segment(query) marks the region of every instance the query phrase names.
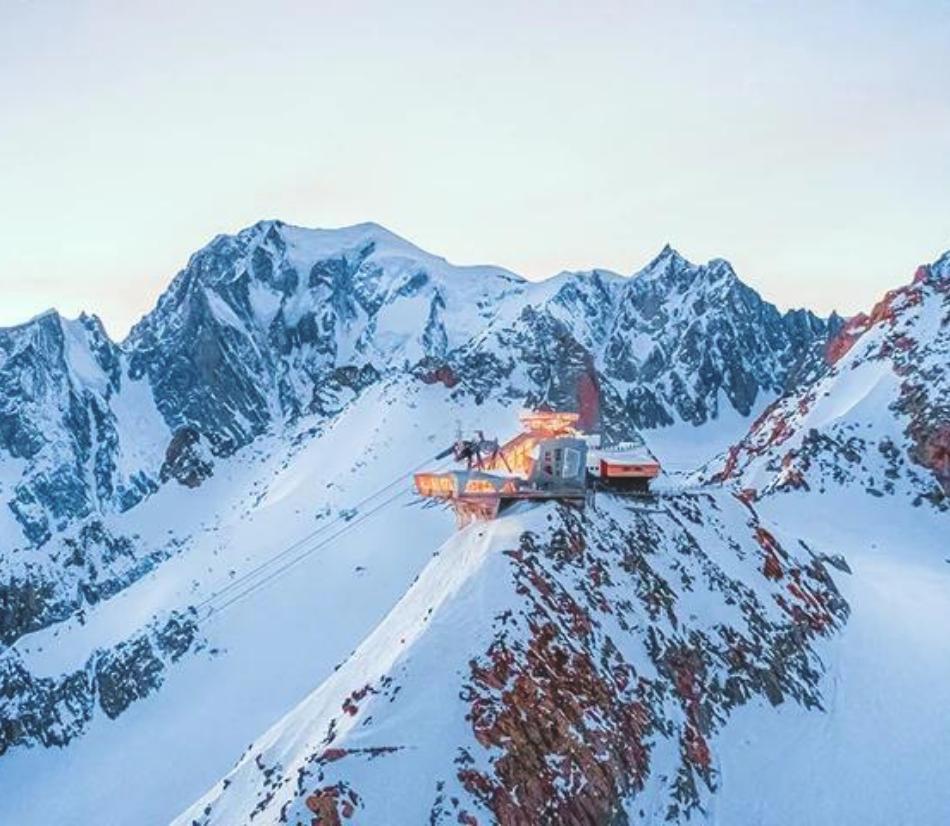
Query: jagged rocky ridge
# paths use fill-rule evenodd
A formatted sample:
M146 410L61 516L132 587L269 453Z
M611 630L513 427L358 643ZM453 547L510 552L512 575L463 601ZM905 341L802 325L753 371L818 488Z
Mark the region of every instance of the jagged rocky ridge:
M764 528L753 509L727 494L682 496L655 510L603 496L583 514L552 505L471 527L447 542L393 611L332 677L248 750L233 771L175 823L191 826L252 822L325 825L349 822L560 824L678 821L703 809L717 784L715 736L734 708L756 697L820 707L822 664L815 645L845 622L848 611L823 560L802 544Z
M743 415L748 415L762 398L770 398L793 385L807 363L816 341L823 341L840 327L840 319L821 320L805 310L782 314L740 281L728 263L717 259L702 267L691 264L668 246L647 267L628 280L604 271L564 274L542 286L538 300L496 317L484 332L457 350L448 352L430 374L483 397L500 385L530 402L577 406L578 381L596 384L600 392L603 423L608 433L652 428L684 422L700 425L717 417L724 402Z
M632 279L604 272L568 274L534 285L496 267L456 268L372 224L334 231L304 230L269 220L233 236L221 236L195 254L158 303L119 346L110 341L94 316L69 323L52 312L20 327L0 331L0 450L7 459L22 460L0 490L30 544L41 544L76 519L130 508L175 474L178 444L204 442L212 455L226 456L271 428L308 414L331 415L385 373L407 372L423 381L438 381L478 400L497 393L531 404L578 404L578 382L600 386L607 427L627 431L684 421L700 424L717 415L722 397L745 416L760 397L770 398L791 383L810 348L837 327L801 310L783 315L740 282L726 261L696 267L668 248ZM211 472L204 459L199 477Z
M496 267L455 267L371 223L332 231L306 230L267 220L233 236L221 236L194 255L159 301L122 344L112 343L94 316L68 321L51 312L19 327L0 330L0 480L2 557L0 637L8 641L96 597L116 592L166 557L168 548L125 546L120 554L103 550L85 578L67 563L69 537L91 522L114 544L128 541L112 520L170 481L195 487L214 472L214 463L269 431L279 430L303 417L330 418L373 383L396 376L442 384L460 402L498 396L529 407L544 404L586 408L586 417L601 417L607 435L632 435L637 429L683 421L699 424L716 416L724 399L743 415L791 382L808 351L836 325L801 311L783 315L742 284L723 260L696 267L668 248L630 280L602 271L566 274L536 285Z
M148 450L141 447L155 441L158 434L143 434L139 421L150 414L149 404L129 390L122 350L109 339L97 318L85 316L70 322L51 311L22 326L0 330L0 458L6 472L0 473L0 489L5 505L1 523L6 542L13 544L18 538L11 530L11 513L27 541L40 545L75 520L104 511L128 509L156 488Z
M911 283L889 292L869 313L853 317L828 343L810 381L771 404L754 423L747 436L707 471L714 480L738 485L749 499L777 491L824 489L846 485L879 496L895 494L909 497L917 506L926 503L945 511L950 505L950 253L932 264L920 267Z

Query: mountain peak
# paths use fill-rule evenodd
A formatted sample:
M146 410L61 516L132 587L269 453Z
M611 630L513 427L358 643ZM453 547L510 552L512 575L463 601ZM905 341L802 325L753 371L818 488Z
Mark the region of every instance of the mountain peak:
M950 279L950 250L948 250L931 264L927 265L922 265L918 270L918 277L921 277L921 273L926 273L927 276L941 280Z
M670 281L681 286L689 287L696 283L700 285L741 283L730 262L723 258L714 258L703 264L695 264L686 258L670 245L666 244L657 256L633 277L637 280Z
M684 266L692 266L692 264L673 247L667 242L657 255L640 271L641 273L654 271L660 268L673 268L678 269Z
M57 321L61 319L59 312L54 308L49 308L38 313L29 319L21 323L4 327L0 327L0 332L6 332L21 331L29 328L35 326Z
M377 222L369 221L339 227L325 228L305 227L288 223L275 219L261 220L233 235L220 235L197 254L225 255L234 258L255 254L255 248L286 255L297 263L346 258L372 258L381 266L392 265L426 270L430 275L451 277L457 273L503 279L507 282L524 282L524 278L504 268L487 264L461 265L452 263L444 257L429 252Z
M735 271L731 263L726 259L718 257L712 259L706 264L706 268L712 272L721 275L737 278Z

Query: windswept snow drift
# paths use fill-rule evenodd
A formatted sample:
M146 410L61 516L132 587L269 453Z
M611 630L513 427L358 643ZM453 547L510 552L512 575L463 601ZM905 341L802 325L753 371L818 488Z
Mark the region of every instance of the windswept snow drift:
M791 824L890 826L894 824L941 824L950 822L950 713L950 550L946 515L912 507L899 500L872 499L857 491L839 493L796 493L773 497L757 505L766 524L794 525L815 551L832 549L846 558L852 574L835 576L852 611L846 625L826 649L825 713L811 714L789 703L777 708L755 701L735 713L720 747L721 788L714 805L717 823L780 826Z

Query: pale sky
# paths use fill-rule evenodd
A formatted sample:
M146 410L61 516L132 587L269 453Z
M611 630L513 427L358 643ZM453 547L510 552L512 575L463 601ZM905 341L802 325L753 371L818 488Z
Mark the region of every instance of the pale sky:
M374 220L455 263L497 263L531 278L598 266L628 273L640 268L668 241L693 260L727 257L745 280L778 305L853 312L867 307L950 245L950 2L512 2L264 2L0 0L0 325L17 323L52 305L67 315L96 311L116 338L147 310L190 254L220 232L233 232L264 217L321 228Z

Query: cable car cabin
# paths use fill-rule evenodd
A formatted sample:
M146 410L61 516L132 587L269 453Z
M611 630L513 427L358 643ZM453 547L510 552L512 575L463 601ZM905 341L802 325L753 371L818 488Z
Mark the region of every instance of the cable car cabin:
M574 428L579 416L574 413L540 411L523 413L521 417L523 431L503 445L479 435L477 440L459 440L436 458L454 455L456 461L466 461L467 469L444 472L424 472L415 474L415 488L421 496L450 502L455 509L461 526L475 519L492 519L509 504L521 500L556 500L583 504L590 488L610 489L630 493L647 493L651 479L659 474L659 464L640 446L620 446L607 450L591 449L597 438L580 433Z

